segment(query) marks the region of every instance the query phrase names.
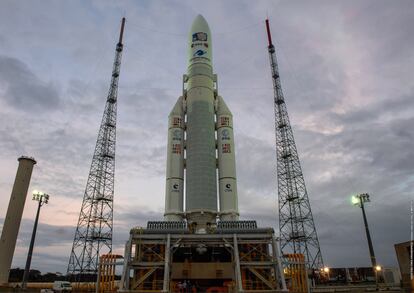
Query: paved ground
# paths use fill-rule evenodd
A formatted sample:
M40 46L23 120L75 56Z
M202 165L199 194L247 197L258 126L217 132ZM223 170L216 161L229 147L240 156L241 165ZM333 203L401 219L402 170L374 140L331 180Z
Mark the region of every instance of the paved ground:
M355 286L349 285L347 286L319 286L312 290L312 292L317 293L334 293L349 292L353 293L374 292L383 292L381 293L392 292L396 293L399 292L404 292L401 287L383 286L384 285L379 286L378 291L375 285L363 285Z
M376 293L374 292L385 293L394 293L405 292L414 293L414 291L405 291L398 287L389 287L381 286L378 291L376 289L375 285L369 285L365 286L320 286L313 289L310 293ZM1 293L5 292L12 293L39 293L41 289L29 289L22 291L16 288L0 288ZM71 292L76 293L76 291Z

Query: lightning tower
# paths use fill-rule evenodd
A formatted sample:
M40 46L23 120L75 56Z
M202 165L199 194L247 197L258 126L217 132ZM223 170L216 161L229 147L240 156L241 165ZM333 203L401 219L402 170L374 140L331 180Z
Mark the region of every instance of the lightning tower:
M122 42L125 20L123 17L120 30L119 41L116 46L115 58L113 66L111 82L102 119L89 174L74 239L67 272L73 275L78 274L79 277L84 274L88 274L95 275L98 270L98 261L100 254L107 253L112 251L113 218L113 207L114 185L116 132L117 98L118 84L123 46Z
M314 222L306 187L292 130L289 119L286 105L282 90L275 50L271 37L269 22L267 18L266 26L268 41L268 47L274 91L275 130L276 135L277 169L279 216L280 243L282 254L293 253L302 254L305 256L306 264L309 269L319 269L323 267L323 261L318 238Z

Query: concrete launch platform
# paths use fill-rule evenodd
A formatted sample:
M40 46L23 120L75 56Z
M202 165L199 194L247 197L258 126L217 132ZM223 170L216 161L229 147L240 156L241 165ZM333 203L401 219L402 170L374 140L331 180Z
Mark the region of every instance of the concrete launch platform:
M279 254L279 247L272 228L257 228L256 221L221 221L204 234L194 234L191 227L187 227L186 222L148 222L147 228L135 228L130 231L130 238L125 247L125 264L120 286L120 292L281 292L286 290ZM188 291L182 291L184 286Z

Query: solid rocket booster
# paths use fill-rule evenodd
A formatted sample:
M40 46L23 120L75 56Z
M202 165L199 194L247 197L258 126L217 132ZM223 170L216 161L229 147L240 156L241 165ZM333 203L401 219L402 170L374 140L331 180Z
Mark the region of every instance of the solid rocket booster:
M232 114L225 103L222 97L218 95L218 105L216 115L217 119L217 139L218 159L219 181L220 213L220 219L223 221L231 221L238 220L239 213L238 212L238 203L236 177L235 154Z
M165 219L169 221L181 221L183 213L183 201L184 179L184 119L183 98L180 96L169 116L168 134L167 171L166 173L167 177L166 187L165 210Z
M189 57L187 73L184 77L183 96L179 98L169 117L169 130L167 162L167 173L165 219L169 221L182 220L186 218L188 222L194 224L201 229L215 223L218 214L222 220L238 220L237 190L232 115L222 98L217 95L216 77L213 73L212 64L212 47L211 34L208 24L202 16L198 15L192 25L189 37ZM218 211L217 188L217 167L219 176L219 183L220 211ZM185 213L183 206L183 182L185 182ZM186 170L184 179L184 169Z

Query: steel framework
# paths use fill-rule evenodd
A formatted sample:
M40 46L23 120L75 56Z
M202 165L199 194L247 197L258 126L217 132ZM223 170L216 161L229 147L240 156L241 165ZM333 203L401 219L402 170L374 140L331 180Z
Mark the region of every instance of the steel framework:
M139 227L131 229L129 241L125 245L124 265L119 292L183 292L178 285L184 281L200 285L198 292L257 292L280 293L287 292L279 251L279 245L272 228L257 228L256 223L239 221L229 221L216 228L212 233L202 234L193 234L185 224L165 222L148 222L147 229Z
M279 219L279 224L281 249L284 254L292 253L297 254L304 254L306 261L307 269L319 269L323 267L323 262L320 247L309 200L304 179L292 130L289 119L286 105L282 90L277 61L275 52L275 48L272 42L268 18L266 24L268 40L268 47L274 91L275 130L276 136L277 169L278 189Z
M116 46L116 50L112 73L111 83L99 132L88 178L78 221L74 239L67 272L73 275L91 274L96 275L98 270L98 262L100 253L111 253L112 249L113 219L113 208L115 161L116 129L117 99L118 84L123 46L122 41L125 22L125 18L123 18L119 37L119 41Z

